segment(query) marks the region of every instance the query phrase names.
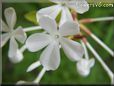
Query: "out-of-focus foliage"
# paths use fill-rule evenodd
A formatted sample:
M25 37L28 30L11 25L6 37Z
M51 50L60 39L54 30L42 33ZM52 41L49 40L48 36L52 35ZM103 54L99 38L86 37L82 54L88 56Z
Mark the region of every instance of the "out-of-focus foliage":
M61 48L61 63L58 69L54 71L50 71L45 74L40 83L53 84L51 83L58 84L99 84L104 83L106 84L110 83L110 80L107 74L102 67L98 61L96 60L95 66L93 67L89 76L87 77L82 77L77 73L76 68L76 63L70 61L64 54L63 50ZM26 70L30 64L39 59L42 50L38 52L34 53L32 53L27 50L24 53L24 60L20 63L16 64L12 64L9 60L7 54L8 56L8 42L3 48L3 71L3 83L15 83L20 80L32 81L37 75L40 71L42 67L38 68L35 70L29 73L26 72ZM35 12L44 7L46 7L52 5L48 3L43 4L39 3L4 3L3 6L3 10L8 7L14 7L17 13L17 22L16 26L21 25L24 27L27 27L37 25L33 23L31 21L36 22L30 19L35 19ZM106 22L97 22L89 24L86 24L94 34L98 36L103 42L107 44L110 48L114 50L114 21L108 21ZM78 14L78 19L89 18L103 17L110 16L114 16L114 8L95 8L91 7L89 11L83 14L79 15ZM87 37L87 38L91 44L98 52L102 57L102 58L111 69L114 73L114 58L113 58L100 46L88 36ZM28 36L33 33L39 31L33 31L26 34L28 34ZM90 52L89 53L90 57L94 57ZM4 15L3 18L4 20ZM28 20L29 18L29 22ZM30 13L31 12L33 13ZM27 14L28 13L30 14Z
M30 21L34 23L34 24L38 24L36 17L36 12L38 11L32 11L30 12L26 14L25 13L25 18Z

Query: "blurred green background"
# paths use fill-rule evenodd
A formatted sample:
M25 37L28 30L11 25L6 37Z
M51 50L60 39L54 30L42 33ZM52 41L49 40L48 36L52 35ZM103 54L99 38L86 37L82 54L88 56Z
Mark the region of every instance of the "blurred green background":
M46 73L43 77L40 83L47 84L109 84L110 82L110 80L107 74L98 61L96 59L95 65L92 69L90 75L87 77L83 77L78 74L76 70L76 63L70 61L65 55L62 49L61 51L61 63L58 69L54 71L52 71L46 72ZM9 42L3 47L3 52L2 50L3 56L3 78L2 82L8 84L12 83L16 83L17 81L22 80L30 81L34 80L39 72L41 71L42 67L40 67L29 73L26 72L26 70L30 64L34 62L39 59L40 53L41 55L42 50L38 52L34 53L32 53L27 50L24 53L24 60L21 62L17 64L12 64L9 60L7 54L8 56L8 52ZM5 8L10 7L16 8L15 9L17 14L17 20L16 27L20 25L24 27L34 26L35 24L27 20L25 17L25 15L30 12L33 11L33 15L29 14L30 17L26 17L30 19L31 21L31 18L34 18L34 13L43 7L46 7L51 5L52 3L48 4L50 3L3 3L3 8L2 15L3 13ZM104 22L97 22L85 25L92 29L90 30L96 35L105 43L112 49L114 50L114 21L108 21ZM114 7L112 8L105 8L99 7L101 8L95 7L91 7L89 11L83 14L79 14L77 19L90 18L103 17L110 16L114 16ZM91 44L98 52L102 58L110 68L114 73L114 58L111 57L105 50L89 37L87 35L87 38ZM28 36L33 33L35 33L38 31L34 31L32 32L28 32L27 34ZM89 53L90 57L94 57L91 53L90 51ZM4 20L4 16L3 14L3 18Z

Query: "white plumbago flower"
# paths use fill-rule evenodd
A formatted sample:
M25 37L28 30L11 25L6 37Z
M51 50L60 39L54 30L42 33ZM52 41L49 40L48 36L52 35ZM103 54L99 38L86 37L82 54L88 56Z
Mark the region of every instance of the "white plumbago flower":
M45 47L46 47L44 51L42 53L40 57L40 62L46 70L55 70L59 67L60 61L60 46L62 47L66 55L69 59L73 61L77 61L81 59L84 53L83 47L82 47L80 43L76 42L66 38L64 37L71 35L75 35L79 33L80 32L78 24L74 23L75 22L68 21L61 25L61 27L60 25L58 30L57 26L56 21L50 17L48 16L43 16L39 19L39 23L42 28L48 32L46 33L36 33L32 35L28 38L26 42L26 46L31 52L35 52L40 50L44 48Z
M23 58L23 56L21 52L19 51L17 41L21 42L19 43L24 43L27 37L25 32L23 30L21 26L20 26L16 29L15 30L13 29L16 23L16 13L14 9L10 7L10 8L5 9L5 10L4 14L6 19L7 25L3 20L2 23L2 32L5 32L1 35L0 42L1 43L0 46L2 47L6 44L9 39L10 41L8 55L10 60L15 63L20 62Z
M40 9L37 13L37 18L39 18L44 15L48 15L54 19L55 19L60 12L61 12L61 14L60 25L66 21L66 20L71 21L73 21L72 15L71 14L69 8L72 9L73 9L77 12L82 14L83 13L89 10L89 6L86 0L49 0L52 2L56 3L57 5L52 6Z
M90 69L94 66L95 62L95 60L93 59L80 59L82 60L78 61L76 67L77 65L77 70L80 75L84 76L88 76L90 72Z

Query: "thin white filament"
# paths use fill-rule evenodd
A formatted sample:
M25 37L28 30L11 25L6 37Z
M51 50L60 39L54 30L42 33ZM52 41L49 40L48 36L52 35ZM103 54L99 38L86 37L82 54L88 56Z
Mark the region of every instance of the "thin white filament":
M89 57L86 45L84 45L86 44L81 41L81 43L84 49L85 54L85 58L88 59L89 59Z
M113 76L113 80L112 78L111 84L114 85L114 74Z
M23 53L26 49L26 45L25 45L20 48L20 52L22 52Z
M25 28L23 29L25 33L26 32L37 30L39 30L43 29L39 26L35 26L31 27Z
M114 17L104 17L100 18L94 18L90 19L94 22L101 21L109 21L114 20Z
M44 67L39 74L38 75L38 76L33 82L38 84L42 78L46 71Z
M35 62L28 67L27 72L29 72L33 70L41 65L40 62L41 61L36 61L38 62Z
M89 35L98 43L109 53L113 58L114 56L114 52L105 44L97 37L93 34Z
M99 55L90 44L88 41L87 44L86 44L88 48L93 54L100 63L109 76L111 80L111 84L114 78L114 74L105 63L101 58Z

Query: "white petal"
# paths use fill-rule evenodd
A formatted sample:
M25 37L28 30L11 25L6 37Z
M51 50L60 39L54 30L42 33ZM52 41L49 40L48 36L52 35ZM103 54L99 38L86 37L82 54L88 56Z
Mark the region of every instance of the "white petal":
M52 6L40 9L37 13L36 15L37 19L38 23L39 22L39 18L45 15L47 15L54 19L57 17L61 10L61 6L59 5L56 5Z
M60 41L62 47L66 55L69 59L73 61L77 61L81 59L84 53L84 50L80 43L64 38L61 38Z
M13 29L15 25L16 21L16 13L14 9L14 8L11 7L4 10L6 11L4 12L7 23L10 29Z
M90 68L94 66L95 62L95 58L94 60L93 58L89 60L89 66Z
M76 35L80 32L79 25L77 23L70 21L68 21L64 23L60 26L59 31L62 36L75 35Z
M27 72L29 72L33 70L41 65L39 61L37 61L35 62L28 67Z
M10 40L9 50L8 54L9 58L15 57L16 53L17 53L18 45L14 37L10 38Z
M50 36L46 34L40 33L42 34L38 33L36 33L32 35L27 39L26 43L26 47L30 50L28 51L35 52L47 46L51 41Z
M10 57L10 61L14 63L18 63L22 61L23 59L23 55L21 51L19 50L17 50L16 54L12 57Z
M10 31L8 27L3 20L1 20L2 24L2 28L1 29L2 31L0 32L9 32Z
M88 76L90 72L90 67L87 65L89 64L88 60L84 59L80 59L82 60L78 61L76 67L77 65L77 70L80 75L84 76Z
M73 21L72 15L71 14L69 10L66 6L63 6L62 9L61 17L59 25L61 26L64 22L69 21Z
M18 27L15 31L15 35L14 33L16 39L20 42L23 43L24 43L27 37L26 33L23 31L22 27Z
M71 9L77 10L75 11L81 14L89 10L89 5L86 0L72 0L67 3L68 7L73 8Z
M39 22L40 26L44 29L49 33L53 34L53 33L57 32L57 25L55 20L48 16L44 16L40 18Z
M2 47L6 44L10 37L9 33L3 33L5 34L1 34L0 39L0 47Z
M60 61L60 56L59 45L55 43L51 43L51 44L47 46L47 47L43 52L41 55L40 60L41 63L46 70L55 70L59 67Z

